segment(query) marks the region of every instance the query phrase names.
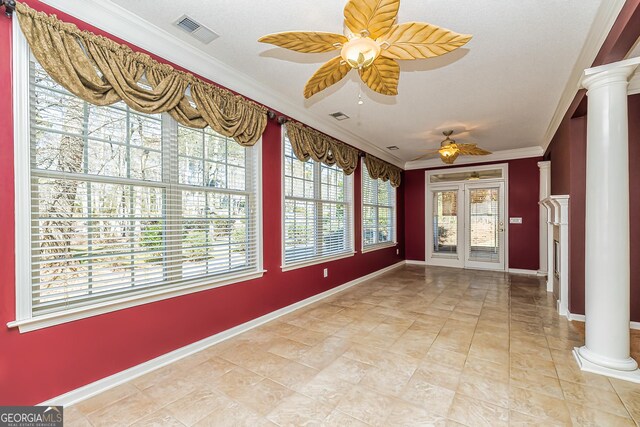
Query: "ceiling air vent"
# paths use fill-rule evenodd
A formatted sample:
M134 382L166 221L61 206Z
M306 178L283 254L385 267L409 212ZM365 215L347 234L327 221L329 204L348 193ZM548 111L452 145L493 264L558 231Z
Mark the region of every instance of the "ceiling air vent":
M186 15L184 15L175 21L175 25L184 31L188 33L198 40L205 44L208 44L220 36L213 31L206 27L200 24L192 18Z
M389 150L399 150L399 147L395 146L387 146L386 148Z
M341 121L342 120L349 119L349 116L348 116L342 112L336 112L329 115L331 116L337 120Z

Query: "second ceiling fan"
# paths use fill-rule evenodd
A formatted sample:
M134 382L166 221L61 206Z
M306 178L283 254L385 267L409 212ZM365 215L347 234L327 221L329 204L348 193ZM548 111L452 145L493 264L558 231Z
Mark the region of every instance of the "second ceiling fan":
M460 144L449 137L453 134L453 130L445 131L442 133L446 138L441 143L441 148L428 151L422 155L413 159L412 161L420 160L437 155L439 155L442 161L446 164L453 164L459 155L475 155L473 156L487 155L491 154L491 152L481 148L472 143L466 143Z

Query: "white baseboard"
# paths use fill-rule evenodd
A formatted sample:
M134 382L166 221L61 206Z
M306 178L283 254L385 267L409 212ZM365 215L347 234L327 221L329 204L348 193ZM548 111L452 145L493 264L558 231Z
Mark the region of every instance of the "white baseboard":
M170 364L178 360L198 352L218 343L266 323L308 305L316 302L392 270L405 265L405 260L338 286L326 291L272 312L237 326L175 350L140 364L48 400L39 404L45 406L69 406L96 395L159 368Z
M426 264L427 263L423 260L407 260L404 262L408 265L420 265L425 266Z
M508 268L508 273L512 274L525 275L538 276L538 271L536 270L518 269L512 268Z
M569 313L567 317L571 321L577 321L584 322L587 320L586 319L585 315ZM640 322L636 322L632 321L630 323L630 329L636 330L640 330Z
M586 320L585 315L580 314L576 314L572 313L569 312L566 317L567 317L569 321L576 321L585 322Z

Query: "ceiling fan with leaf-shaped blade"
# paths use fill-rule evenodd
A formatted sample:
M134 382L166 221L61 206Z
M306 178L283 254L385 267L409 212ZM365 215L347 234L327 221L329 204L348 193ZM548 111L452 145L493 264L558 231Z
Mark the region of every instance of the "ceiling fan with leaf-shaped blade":
M308 98L341 80L352 69L358 69L362 81L373 90L384 95L396 95L400 70L397 60L410 60L436 57L454 50L468 42L472 36L458 33L427 23L413 22L395 24L400 0L348 0L344 10L345 35L323 32L292 31L272 34L261 37L258 41L305 53L320 53L341 49L341 54L324 64L308 81L304 90L304 97Z
M420 156L411 160L414 161L419 160L438 155L445 164L453 164L459 155L471 155L478 156L491 154L491 152L483 149L472 143L459 144L454 140L449 137L453 134L453 130L445 131L442 133L446 138L442 141L439 149L431 150Z

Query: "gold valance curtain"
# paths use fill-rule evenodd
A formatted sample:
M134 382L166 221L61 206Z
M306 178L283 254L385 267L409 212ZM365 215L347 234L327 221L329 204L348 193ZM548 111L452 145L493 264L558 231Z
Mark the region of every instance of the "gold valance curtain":
M232 138L244 146L251 146L259 140L267 124L267 110L262 106L222 88L206 83L192 75L175 69L169 65L160 63L145 54L133 51L128 47L101 36L78 29L75 25L62 22L55 17L34 10L23 3L17 3L16 10L21 28L36 59L53 79L75 95L92 104L102 106L112 104L121 100L134 110L149 114L167 112L181 124L191 127L202 128L209 126L218 133ZM188 88L195 108L185 95ZM141 84L143 76L147 80Z
M393 165L368 154L366 154L364 159L368 172L372 179L381 179L384 181L390 180L392 187L399 187L401 182L401 169Z
M289 121L285 124L287 135L291 144L294 153L299 160L306 161L310 158L317 162L321 162L330 166L336 164L348 175L352 174L355 170L357 166L359 155L359 151L352 147L327 136L313 129L304 126L296 122Z

